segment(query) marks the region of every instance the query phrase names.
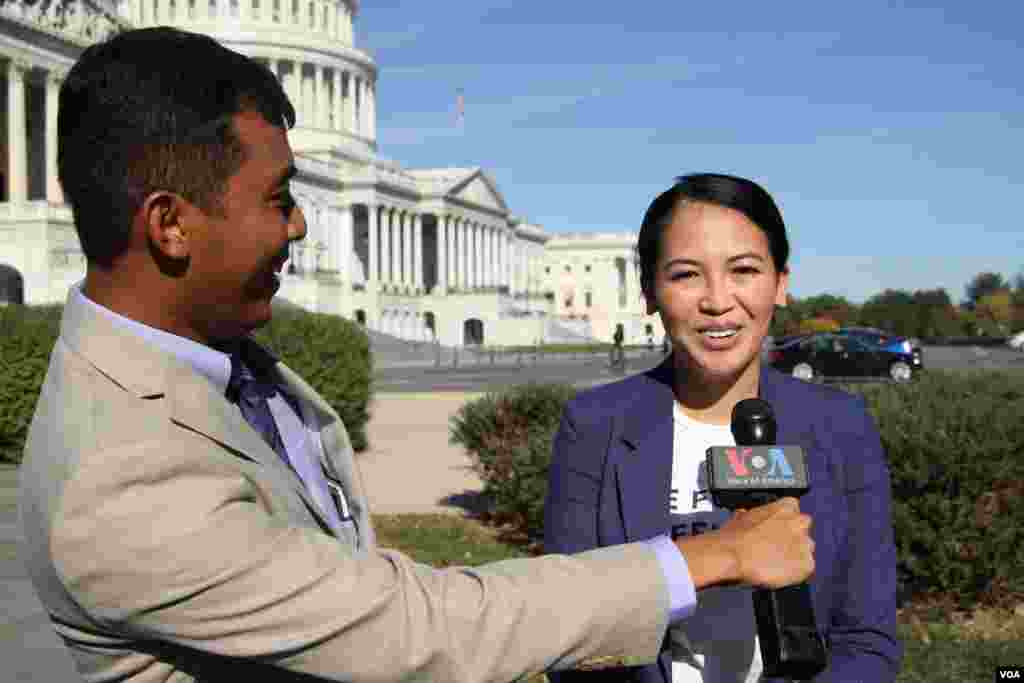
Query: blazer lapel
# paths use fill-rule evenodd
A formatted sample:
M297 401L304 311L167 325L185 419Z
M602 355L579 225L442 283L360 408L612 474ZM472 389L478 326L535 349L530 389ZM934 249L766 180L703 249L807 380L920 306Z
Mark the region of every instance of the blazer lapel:
M813 435L810 421L801 418L804 414L801 406L785 396L784 375L766 365L762 365L759 384L759 397L771 404L776 418L777 430L776 443L784 445L803 445L806 457L811 457L811 448L813 444Z
M638 377L639 385L636 389L635 401L613 429L613 443L618 443L624 454L616 464L616 476L627 541L643 540L666 532L670 524L669 501L671 482L673 438L673 410L672 369L670 357L659 366Z
M208 382L193 370L172 360L167 379L167 396L172 420L217 442L241 457L263 465L267 473L283 482L298 494L325 529L330 529L328 522L306 488L304 483L294 470L282 461L280 457L246 421L237 407L233 405Z

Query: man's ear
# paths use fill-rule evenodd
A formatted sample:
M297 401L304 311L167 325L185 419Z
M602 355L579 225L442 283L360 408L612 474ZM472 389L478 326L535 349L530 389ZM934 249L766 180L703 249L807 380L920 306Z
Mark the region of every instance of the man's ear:
M154 192L146 198L140 211L145 236L154 255L159 254L166 260L179 261L187 259L190 254L190 239L194 236L187 223L187 217L190 213L186 201L178 195L167 192Z

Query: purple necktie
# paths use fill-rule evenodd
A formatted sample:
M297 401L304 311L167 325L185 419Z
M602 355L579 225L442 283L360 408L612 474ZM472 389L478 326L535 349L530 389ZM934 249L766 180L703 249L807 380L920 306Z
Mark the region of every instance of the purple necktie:
M292 465L277 426L269 408L268 400L279 393L292 406L298 416L302 413L294 398L283 392L273 383L255 378L238 354L231 354L231 375L225 394L230 402L238 404L244 418L264 439L290 468Z

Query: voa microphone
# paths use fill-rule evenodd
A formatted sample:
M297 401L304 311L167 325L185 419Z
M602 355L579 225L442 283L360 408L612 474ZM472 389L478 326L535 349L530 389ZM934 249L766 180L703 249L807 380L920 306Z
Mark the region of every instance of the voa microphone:
M808 492L809 484L805 457L801 446L776 446L776 423L771 405L762 399L743 399L732 409L731 430L737 445L733 447L715 446L708 448L705 466L709 493L714 503L729 510L748 509L770 503L782 497L800 497ZM779 589L754 588L753 603L765 676L809 680L827 667L828 658L824 640L817 628L808 584L804 582Z

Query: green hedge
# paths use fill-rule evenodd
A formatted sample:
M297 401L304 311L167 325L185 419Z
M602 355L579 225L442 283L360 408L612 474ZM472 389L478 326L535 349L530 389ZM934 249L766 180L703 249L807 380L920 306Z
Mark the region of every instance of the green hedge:
M63 307L59 305L32 307L10 305L0 308L0 461L20 462L28 431L48 365L51 352L59 332L60 319Z
M372 360L367 337L360 326L343 318L322 314L311 314L296 308L275 305L273 320L254 335L325 398L343 420L355 449L361 451L367 448L366 425L369 418L367 407L371 398ZM53 305L44 307L0 306L0 455L0 461L19 462L54 344L58 335L62 306Z
M848 387L864 395L879 427L892 472L894 504L893 514L902 580L917 589L960 598L962 605L978 601L996 605L1024 594L1024 374L1005 372L958 373L931 371L914 383Z
M938 593L965 603L1003 604L1024 594L1024 376L994 373L963 374L928 372L915 383L843 386L846 390L863 394L878 425L890 462L894 494L893 515L901 583L906 591ZM576 392L571 386L551 384L520 387L468 403L452 421L452 442L466 447L494 505L495 521L517 525L518 531L532 539L543 538L543 504L552 443L564 403Z

